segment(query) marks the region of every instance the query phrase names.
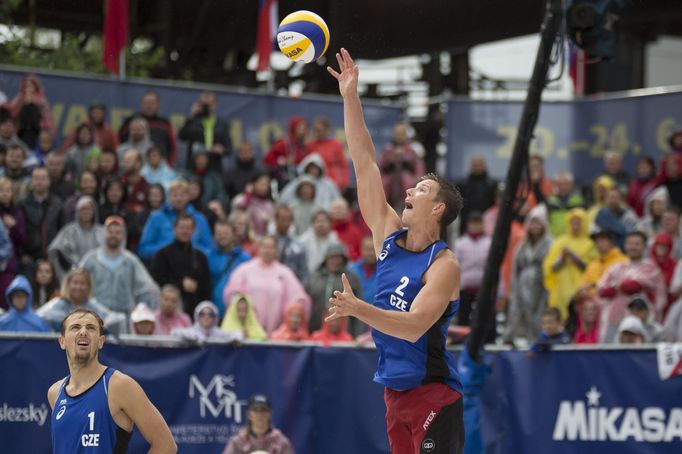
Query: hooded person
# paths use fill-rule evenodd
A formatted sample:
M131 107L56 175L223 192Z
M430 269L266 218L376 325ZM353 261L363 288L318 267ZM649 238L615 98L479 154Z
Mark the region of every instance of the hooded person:
M272 335L270 340L291 341L304 341L309 339L310 335L307 328L308 324L304 307L298 303L294 303L287 308L283 322L279 327Z
M32 310L32 290L29 282L23 275L18 275L12 281L5 291L5 299L10 309L6 314L0 316L0 331L23 332L50 332L48 324Z
M315 202L319 205L326 208L335 200L342 196L341 195L338 188L332 179L328 177L326 165L318 153L311 153L302 161L298 167L299 176L289 183L280 194L280 203L288 204L295 198L295 194L298 188L298 180L305 175L312 177L315 184Z
M566 233L555 240L543 262L543 268L545 287L549 293L548 305L559 309L561 313L561 319L565 320L568 315L568 307L571 300L577 291L580 279L588 263L596 257L596 251L593 242L588 235L588 226L587 215L583 209L575 208L570 211L567 217L567 228Z
M318 330L312 333L310 340L320 342L325 346L328 346L334 343L343 342L351 342L354 340L352 336L348 331L348 325L349 317L344 317L331 320L331 321L324 320L321 329Z
M670 307L674 303L675 298L670 291L671 285L678 261L672 257L673 245L673 240L670 235L663 233L656 236L650 250L650 257L660 270L664 280L667 293L667 302L663 309L663 318L666 315Z
M229 307L221 325L221 329L227 332L241 332L244 339L257 340L267 340L267 335L265 331L258 321L256 314L249 296L241 293L236 293L231 299Z
M311 332L318 330L322 326L324 317L328 314L329 299L333 297L333 291L343 288L342 275L345 273L353 291L358 298L362 299L362 289L359 278L356 273L348 268L348 255L344 246L339 243L332 243L327 248L322 264L310 275L305 287L306 292L310 295L312 302L311 313L308 327ZM354 317L352 331L358 333L362 326L358 322Z
M81 196L76 205L76 219L63 227L48 247L47 254L50 261L54 266L57 277L60 282L72 267L77 266L86 254L102 245L104 234L104 227L99 223L97 206L93 198L89 196Z
M239 331L226 332L218 327L218 309L211 301L203 301L197 305L194 311L194 323L191 327L183 328L176 328L171 331L171 334L193 342L203 343L209 340L228 341L234 341L243 339L243 334Z
M518 336L525 336L532 343L538 337L542 313L547 304L548 295L544 285L544 278L542 264L544 258L548 252L552 242L548 229L547 211L544 205L538 205L528 213L525 222L526 236L516 250L512 270L511 293L506 330L504 337L509 341Z
M663 231L662 220L663 214L669 204L669 195L667 190L665 187L661 186L652 191L647 197L644 206L644 216L637 226L637 230L644 232L650 238L662 232Z
M291 183L296 185L294 195L287 205L291 209L294 219L295 234L300 235L304 233L310 225L310 221L314 213L324 208L315 201L316 195L316 186L314 177L304 174L297 178L296 181Z
M305 141L308 127L306 120L300 116L293 116L289 119L288 126L288 136L279 140L274 143L263 158L263 162L269 169L281 188L297 176L296 167L305 157L309 152L308 148Z

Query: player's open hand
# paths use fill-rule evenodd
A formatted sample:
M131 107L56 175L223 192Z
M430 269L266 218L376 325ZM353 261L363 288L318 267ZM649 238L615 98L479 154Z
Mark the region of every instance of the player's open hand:
M330 315L326 317L326 322L337 318L355 315L355 311L361 302L354 294L350 284L345 273L342 274L343 292L336 290L333 293L333 297L328 300L331 306L329 309Z
M358 67L354 62L349 53L345 48L341 48L340 53L336 53L336 58L339 64L339 73L329 66L326 68L330 74L338 80L340 94L344 97L356 95L357 91L359 71Z

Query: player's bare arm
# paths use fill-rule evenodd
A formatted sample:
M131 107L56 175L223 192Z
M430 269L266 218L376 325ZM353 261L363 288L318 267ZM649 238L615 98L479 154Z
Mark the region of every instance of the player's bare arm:
M177 447L170 431L162 416L146 395L138 383L128 376L117 371L111 378L109 389L109 403L113 419L120 427L127 431L131 431L134 425L138 427L142 435L150 445L150 454L169 454L177 452Z
M378 256L381 250L383 240L386 236L402 227L402 223L398 215L388 203L382 185L380 171L376 161L375 148L365 122L360 99L357 91L359 70L347 50L342 48L340 52L336 54L340 73L328 66L328 72L339 81L339 90L344 100L344 123L346 138L357 178L357 191L359 204L363 218L372 231L374 240L375 250Z
M60 389L64 379L61 379L50 386L47 393L48 402L51 408L54 410L55 402Z
M417 295L408 312L380 309L355 297L345 274L341 277L344 285L343 292L335 291L334 297L330 298L331 308L327 320L345 316L353 316L382 332L391 336L412 342L416 342L444 313L450 301L456 299L459 293L459 265L453 253L446 250L441 253L426 273L424 277L424 286Z

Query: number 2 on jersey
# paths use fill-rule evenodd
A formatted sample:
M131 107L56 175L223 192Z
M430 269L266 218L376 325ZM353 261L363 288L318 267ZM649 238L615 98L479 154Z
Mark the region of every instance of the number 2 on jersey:
M395 293L400 296L404 298L404 294L403 290L409 283L409 278L406 276L404 276L400 279L401 283L395 290Z

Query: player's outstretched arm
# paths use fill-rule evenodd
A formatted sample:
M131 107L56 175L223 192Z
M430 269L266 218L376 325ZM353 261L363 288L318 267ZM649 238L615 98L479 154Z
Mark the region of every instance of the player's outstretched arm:
M364 220L373 232L377 254L380 252L382 242L387 235L402 227L400 219L394 210L388 205L382 184L380 172L376 161L375 150L371 137L365 123L361 103L357 90L359 70L347 50L343 49L336 56L339 66L339 73L328 66L328 72L338 80L340 92L343 98L344 106L344 123L346 138L357 178L357 191L359 204Z
M125 413L139 429L142 435L150 445L150 454L173 454L177 452L177 447L169 428L162 416L156 408L150 401L141 387L137 382L127 375L117 372L112 377L110 383L110 399L114 400L115 406Z
M416 342L444 313L450 301L457 297L459 290L459 265L451 253L436 260L427 272L425 284L412 302L409 312L404 312L380 309L357 298L353 293L345 273L342 277L344 287L343 292L335 291L334 297L329 300L331 304L330 313L326 320L347 316L353 316L385 334L412 342Z

